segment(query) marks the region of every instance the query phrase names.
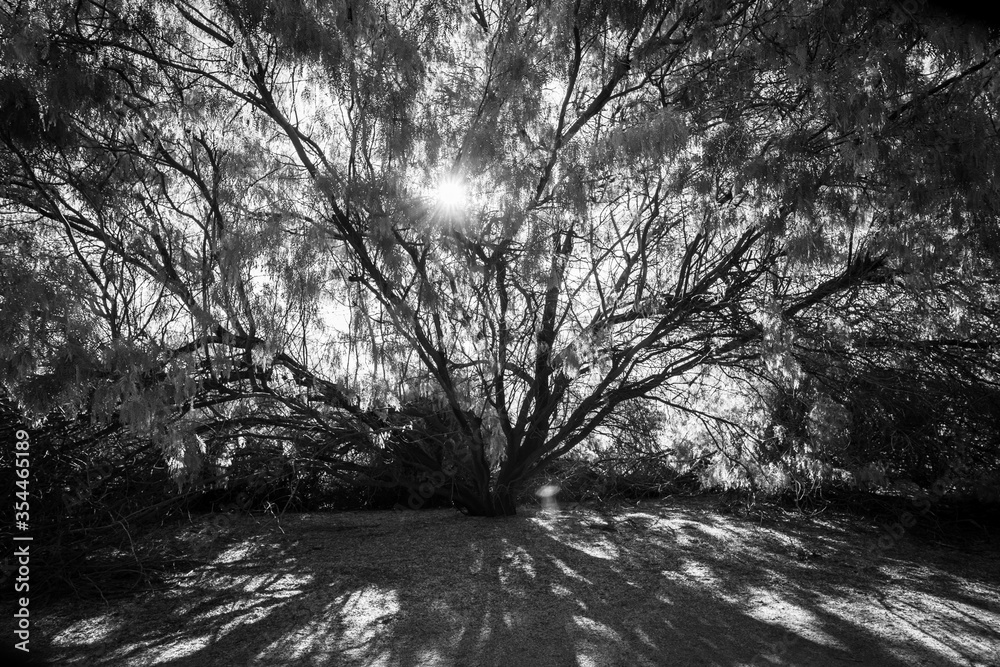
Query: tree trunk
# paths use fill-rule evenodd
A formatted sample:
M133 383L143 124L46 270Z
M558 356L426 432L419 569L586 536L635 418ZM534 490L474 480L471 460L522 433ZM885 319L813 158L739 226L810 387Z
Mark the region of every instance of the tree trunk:
M455 505L472 516L483 516L487 517L510 516L516 515L516 489L507 486L490 489L475 489L467 488L455 494Z

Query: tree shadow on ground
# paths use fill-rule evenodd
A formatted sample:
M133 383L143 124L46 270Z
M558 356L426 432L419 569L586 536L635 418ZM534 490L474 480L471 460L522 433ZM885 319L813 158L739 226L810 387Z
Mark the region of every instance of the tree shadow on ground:
M285 517L282 531L258 531L216 553L212 564L181 578L167 591L143 601L123 602L76 619L53 635L51 651L61 664L206 666L219 665L694 665L990 664L1000 613L989 606L997 591L974 582L955 589L956 578L939 569L899 576L918 561L869 560L848 527L763 526L750 521L660 502L597 514L588 509L557 513L529 510L517 517L502 520L465 517L448 511L324 514Z

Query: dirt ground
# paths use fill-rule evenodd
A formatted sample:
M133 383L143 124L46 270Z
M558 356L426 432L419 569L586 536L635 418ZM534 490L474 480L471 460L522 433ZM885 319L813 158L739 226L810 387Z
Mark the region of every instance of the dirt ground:
M957 546L903 533L890 539L869 521L824 513L808 519L781 511L741 516L719 513L717 499L676 497L633 504L522 509L517 517L502 519L469 518L454 511L313 513L280 517L216 515L195 517L189 525L160 528L143 547L185 563L156 592L85 603L69 600L51 605L37 622L41 648L54 664L97 666L422 666L843 665L1000 667L1000 552L995 539Z

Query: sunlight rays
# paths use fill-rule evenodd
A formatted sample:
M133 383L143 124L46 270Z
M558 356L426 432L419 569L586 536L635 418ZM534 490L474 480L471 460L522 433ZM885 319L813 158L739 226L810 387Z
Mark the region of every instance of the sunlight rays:
M454 222L460 221L466 213L470 203L469 189L463 177L453 174L446 174L440 178L436 185L428 193L437 216L443 221Z

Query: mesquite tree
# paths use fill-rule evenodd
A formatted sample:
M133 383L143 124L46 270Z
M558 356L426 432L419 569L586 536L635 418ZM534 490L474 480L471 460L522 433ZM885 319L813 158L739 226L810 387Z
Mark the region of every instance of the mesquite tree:
M879 338L851 308L875 306L899 290L915 298L990 276L996 255L996 47L988 35L876 3L801 1L303 2L215 1L64 3L11 7L6 18L0 128L1 197L10 229L5 262L36 266L32 238L59 262L88 311L88 377L65 378L67 404L158 433L169 447L187 447L189 432L310 433L332 465L363 466L384 447L430 472L448 469L448 496L472 514L512 514L516 489L540 467L583 442L624 402L650 396L683 410L690 378L712 367L793 369L795 340ZM950 331L948 322L903 334L948 342L992 340L991 289L963 302L963 331ZM35 357L7 370L8 386L54 371L33 332L19 333ZM416 423L402 416L417 399L435 401L442 438L406 436ZM898 315L915 317L911 302Z

